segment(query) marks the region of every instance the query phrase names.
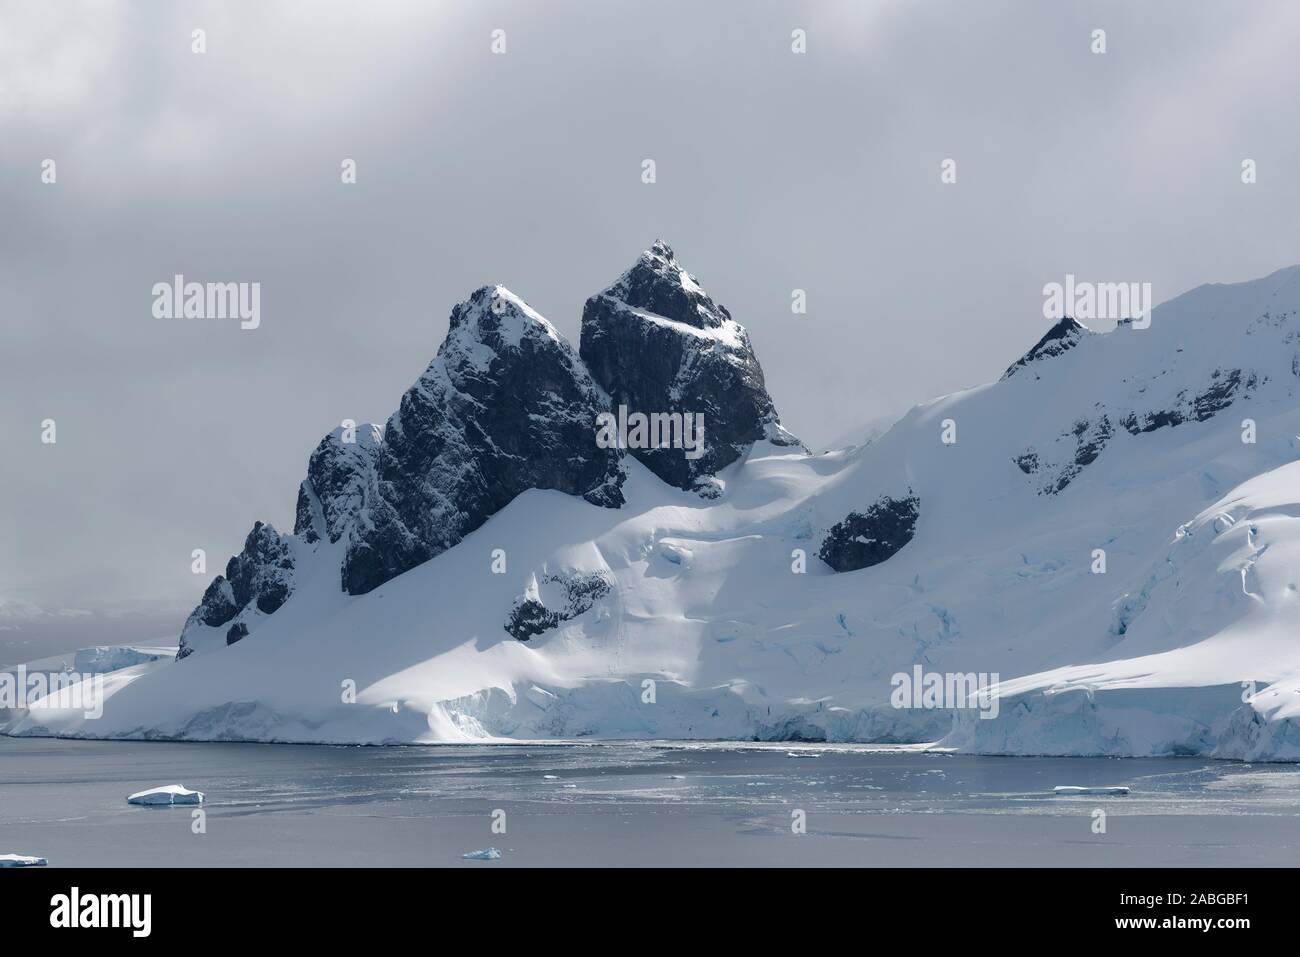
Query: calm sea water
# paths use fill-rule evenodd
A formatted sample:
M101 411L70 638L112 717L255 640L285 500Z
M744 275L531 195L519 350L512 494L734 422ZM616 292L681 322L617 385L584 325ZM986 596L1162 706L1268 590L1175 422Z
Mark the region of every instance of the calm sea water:
M0 851L44 856L52 866L145 866L312 865L493 867L539 865L953 865L1172 866L1291 865L1300 859L1300 768L1177 759L998 758L812 747L651 743L396 748L62 741L0 738ZM133 791L173 782L206 792L206 833L193 834L190 808L135 808L123 799ZM1130 786L1128 797L1054 797L1051 788L1059 785ZM461 854L490 847L503 851L498 862L463 861ZM504 811L505 834L492 832L495 811ZM1105 833L1094 833L1098 808L1105 813ZM806 821L806 833L793 833L798 811Z

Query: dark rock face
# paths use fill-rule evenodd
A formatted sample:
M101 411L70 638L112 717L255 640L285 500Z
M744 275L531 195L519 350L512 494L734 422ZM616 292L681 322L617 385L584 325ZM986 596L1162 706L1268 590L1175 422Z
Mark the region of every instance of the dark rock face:
M226 644L231 645L237 642L249 634L248 626L242 622L236 622L228 631L226 637Z
M1126 430L1135 435L1190 421L1204 421L1228 407L1238 398L1253 392L1259 385L1259 378L1255 373L1240 369L1217 369L1212 373L1210 383L1201 391L1190 397L1186 391L1178 393L1176 405L1168 409L1138 413L1132 411L1121 422Z
M527 598L517 601L513 607L504 628L508 634L520 641L526 641L536 635L541 634L559 625L561 621L559 614L548 609L536 599Z
M449 333L432 364L407 393L386 426L375 464L375 488L345 556L341 581L348 594L362 594L451 547L526 489L556 489L606 507L621 507L624 475L620 450L597 447L595 418L606 409L605 399L571 347L549 323L503 286L481 288L452 311Z
M1054 454L1031 448L1015 458L1016 465L1027 475L1040 475L1043 480L1038 494L1052 495L1062 492L1087 466L1097 459L1115 434L1116 424L1134 436L1194 421L1204 421L1226 409L1239 399L1248 398L1261 384L1261 377L1254 372L1240 369L1216 369L1205 386L1198 390L1180 390L1159 407L1140 411L1132 410L1116 415L1102 411L1103 403L1096 403L1094 415L1079 420L1051 444L1060 450Z
M552 594L547 599L557 606L553 609L546 605L540 592L535 596L529 595L516 599L504 628L513 637L521 641L526 641L584 613L592 608L599 599L610 593L611 585L599 574L547 575L539 581L540 588Z
M257 521L247 537L242 552L231 558L227 564L224 576L217 576L208 586L200 603L190 615L182 632L177 659L184 658L193 651L188 634L193 626L221 627L252 606L263 614L272 614L282 606L292 592L295 563L289 544L271 525Z
M909 491L909 496L898 500L885 495L863 512L852 512L842 521L832 527L819 549L819 557L837 572L855 571L885 562L912 540L919 515L919 499Z
M1102 413L1095 418L1077 420L1070 431L1056 441L1068 443L1073 440L1074 448L1063 461L1045 463L1041 460L1038 452L1031 448L1014 460L1024 474L1043 473L1045 479L1038 494L1055 494L1064 490L1083 469L1097 459L1113 435L1114 427L1108 415Z
M677 487L710 489L707 478L740 457L754 442L765 438L779 445L799 446L799 442L782 428L745 330L680 267L668 246L658 241L616 283L588 299L583 310L580 353L597 384L609 394L612 410L625 405L629 414L689 413L703 416L704 448L698 458L688 459L682 447L632 448L628 450L663 480Z
M375 468L382 442L382 432L372 423L364 423L351 429L339 427L324 438L310 457L307 478L299 487L294 533L310 544L325 539L334 544L349 529L365 504L367 494L374 484Z
M1069 317L1065 317L1060 320L1027 352L1006 370L1001 378L1005 380L1033 363L1058 356L1073 348L1086 336L1093 334L1084 325Z
M230 583L236 604L242 609L252 602L264 614L271 614L281 606L292 591L293 559L287 544L272 525L257 522L246 539L243 551L228 562L225 575Z
M1076 422L1072 432L1076 440L1076 450L1072 463L1078 470L1091 463L1099 456L1114 431L1108 416L1104 414L1094 421L1083 420Z
M193 614L206 625L215 627L224 624L234 618L240 610L240 606L236 603L233 591L227 579L219 574L206 589L199 605Z

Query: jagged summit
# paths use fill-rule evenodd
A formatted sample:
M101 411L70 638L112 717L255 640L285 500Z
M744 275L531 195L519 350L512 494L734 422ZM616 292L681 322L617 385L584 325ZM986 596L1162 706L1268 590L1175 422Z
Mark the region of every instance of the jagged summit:
M519 494L529 489L556 489L606 507L621 506L623 474L619 450L598 448L594 424L606 401L571 346L551 324L503 286L483 286L452 310L447 337L429 368L407 392L386 427L376 466L374 491L357 534L344 559L341 581L348 594L362 594L451 547Z
M1032 362L1061 355L1078 344L1086 336L1092 334L1091 330L1071 317L1065 316L1056 322L1039 340L1036 344L1004 372L1002 379L1008 378Z
M232 643L250 633L247 626L232 640L226 626L256 624L253 606L264 616L275 612L293 586L293 546L339 545L337 578L341 591L361 595L453 546L517 496L528 489L555 489L604 507L620 507L625 476L621 450L596 445L596 419L609 405L573 348L543 316L503 285L482 286L452 310L447 335L426 371L406 393L383 429L370 423L333 429L314 449L298 492L294 536L282 539L269 525L256 525L242 552L209 587L182 633L182 658L205 644Z
M242 551L228 561L224 575L219 575L209 584L199 604L187 619L179 641L178 658L184 658L196 651L195 636L205 631L218 632L218 641L232 644L231 633L244 637L249 633L249 623L273 614L281 607L293 592L296 564L293 549L293 539L281 536L271 524L257 521L246 537Z
M580 354L598 385L608 393L614 406L625 406L631 412L703 415L706 451L693 461L674 448L635 448L628 450L663 480L678 487L717 493L716 473L741 457L754 442L765 439L780 445L798 445L798 440L783 429L745 329L677 262L671 248L661 240L640 255L635 264L608 287L588 299L583 310Z
M307 477L299 486L294 533L310 544L323 539L335 543L350 529L363 507L373 476L383 438L381 428L371 423L363 423L354 427L339 426L323 438L310 457Z
M634 265L599 295L605 296L631 307L671 321L683 323L701 329L717 329L733 321L726 308L714 302L701 287L695 277L684 270L676 260L672 249L663 240L656 240L650 249L643 252Z
M624 449L598 443L598 418L623 406L638 412L690 414L703 424L698 455L688 457L680 446L630 450L672 485L717 494L722 486L714 476L763 438L779 445L799 444L780 425L745 330L678 263L670 246L658 240L614 284L590 299L584 312L581 357L547 319L504 285L482 285L452 310L446 337L425 372L407 392L385 426L345 423L325 436L312 453L297 495L294 536L282 536L260 523L226 573L213 582L182 632L183 655L206 643L232 643L256 631L257 617L272 614L292 589L295 551L331 547L342 591L362 595L452 547L525 490L551 488L612 509L623 505ZM253 582L268 582L266 595Z
M521 341L528 337L539 337L559 343L563 341L556 329L547 319L533 309L519 296L502 284L479 286L469 298L454 308L450 317L448 335L439 351L469 342L482 343L495 351L506 348L520 349Z

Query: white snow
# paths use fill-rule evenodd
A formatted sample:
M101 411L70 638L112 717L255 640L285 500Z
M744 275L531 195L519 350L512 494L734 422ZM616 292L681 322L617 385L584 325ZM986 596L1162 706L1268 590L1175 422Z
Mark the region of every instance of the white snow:
M606 298L611 305L642 320L671 329L679 333L691 336L697 339L717 343L730 350L742 350L746 343L745 333L742 326L733 320L724 320L716 327L702 328L630 306L625 303Z
M140 805L197 805L204 803L204 794L198 791L190 790L179 784L172 784L134 793L127 797L128 803Z
M57 717L58 705L67 704L95 710L100 698L100 692L119 684L128 683L146 672L174 660L177 650L176 645L142 645L138 646L99 646L44 658L0 670L0 733L6 733L20 725L26 729L42 728L45 715ZM20 685L26 686L28 693L23 703L28 706L41 702L40 714L33 718L26 707L7 707L7 692L20 692ZM45 693L35 690L33 684L34 676L46 676ZM102 682L102 688L95 688L96 681Z
M632 738L914 743L1001 754L1195 754L1253 760L1300 760L1300 643L1293 637L1300 600L1300 276L1300 266L1251 283L1202 287L1154 309L1151 327L1085 335L1071 350L1024 366L1013 377L920 404L868 445L814 456L762 445L720 474L722 493L710 501L669 487L630 459L623 509L602 509L554 491L526 491L455 547L362 597L339 591L339 543L302 549L290 600L243 641L106 684L103 718L56 710L17 721L13 733L224 740L383 743ZM915 538L886 563L836 575L816 557L826 530L853 511L911 490L921 502ZM554 574L598 574L613 587L596 608L524 644L502 631L512 603L534 583ZM892 707L890 678L917 665L929 672L995 674L999 714ZM1096 459L1075 468L1081 436L1096 439L1102 415L1112 427ZM1241 372L1230 406L1210 415L1205 395ZM1143 428L1170 411L1186 421L1133 435L1123 422ZM499 547L508 555L508 574L490 574L487 555ZM1030 475L1016 461L1030 449L1040 464ZM957 426L956 444L940 441L948 419ZM344 681L356 683L355 704L339 694ZM1256 442L1242 442L1245 418L1253 421ZM792 572L796 550L804 552L806 574ZM1105 573L1094 573L1096 549L1105 550Z
M491 847L486 849L468 852L462 855L462 859L473 860L497 860L501 858L502 854L500 850L494 847Z
M506 287L499 284L493 287L492 300L505 305L488 306L500 317L500 330L503 340L516 347L532 327L538 329L545 335L556 342L560 341L559 333L549 321L533 309L519 296Z

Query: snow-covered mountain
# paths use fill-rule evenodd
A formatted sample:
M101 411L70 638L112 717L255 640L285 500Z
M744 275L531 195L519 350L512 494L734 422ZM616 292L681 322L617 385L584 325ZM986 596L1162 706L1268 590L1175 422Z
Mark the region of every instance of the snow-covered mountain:
M312 453L292 536L259 523L184 626L179 660L113 684L101 719L51 710L17 724L16 733L338 742L420 742L573 736L921 742L995 753L1201 754L1254 759L1300 759L1300 644L1293 632L1300 601L1300 266L1246 284L1202 286L1154 309L1148 329L1128 323L1101 335L1068 318L1050 329L999 381L916 406L875 442L813 456L782 428L746 333L659 242L585 307L579 351L508 289L484 286L455 309L446 343L386 426L335 430ZM596 418L621 405L645 412L704 413L705 454L601 446ZM990 675L998 696L976 709L898 700L896 675Z

